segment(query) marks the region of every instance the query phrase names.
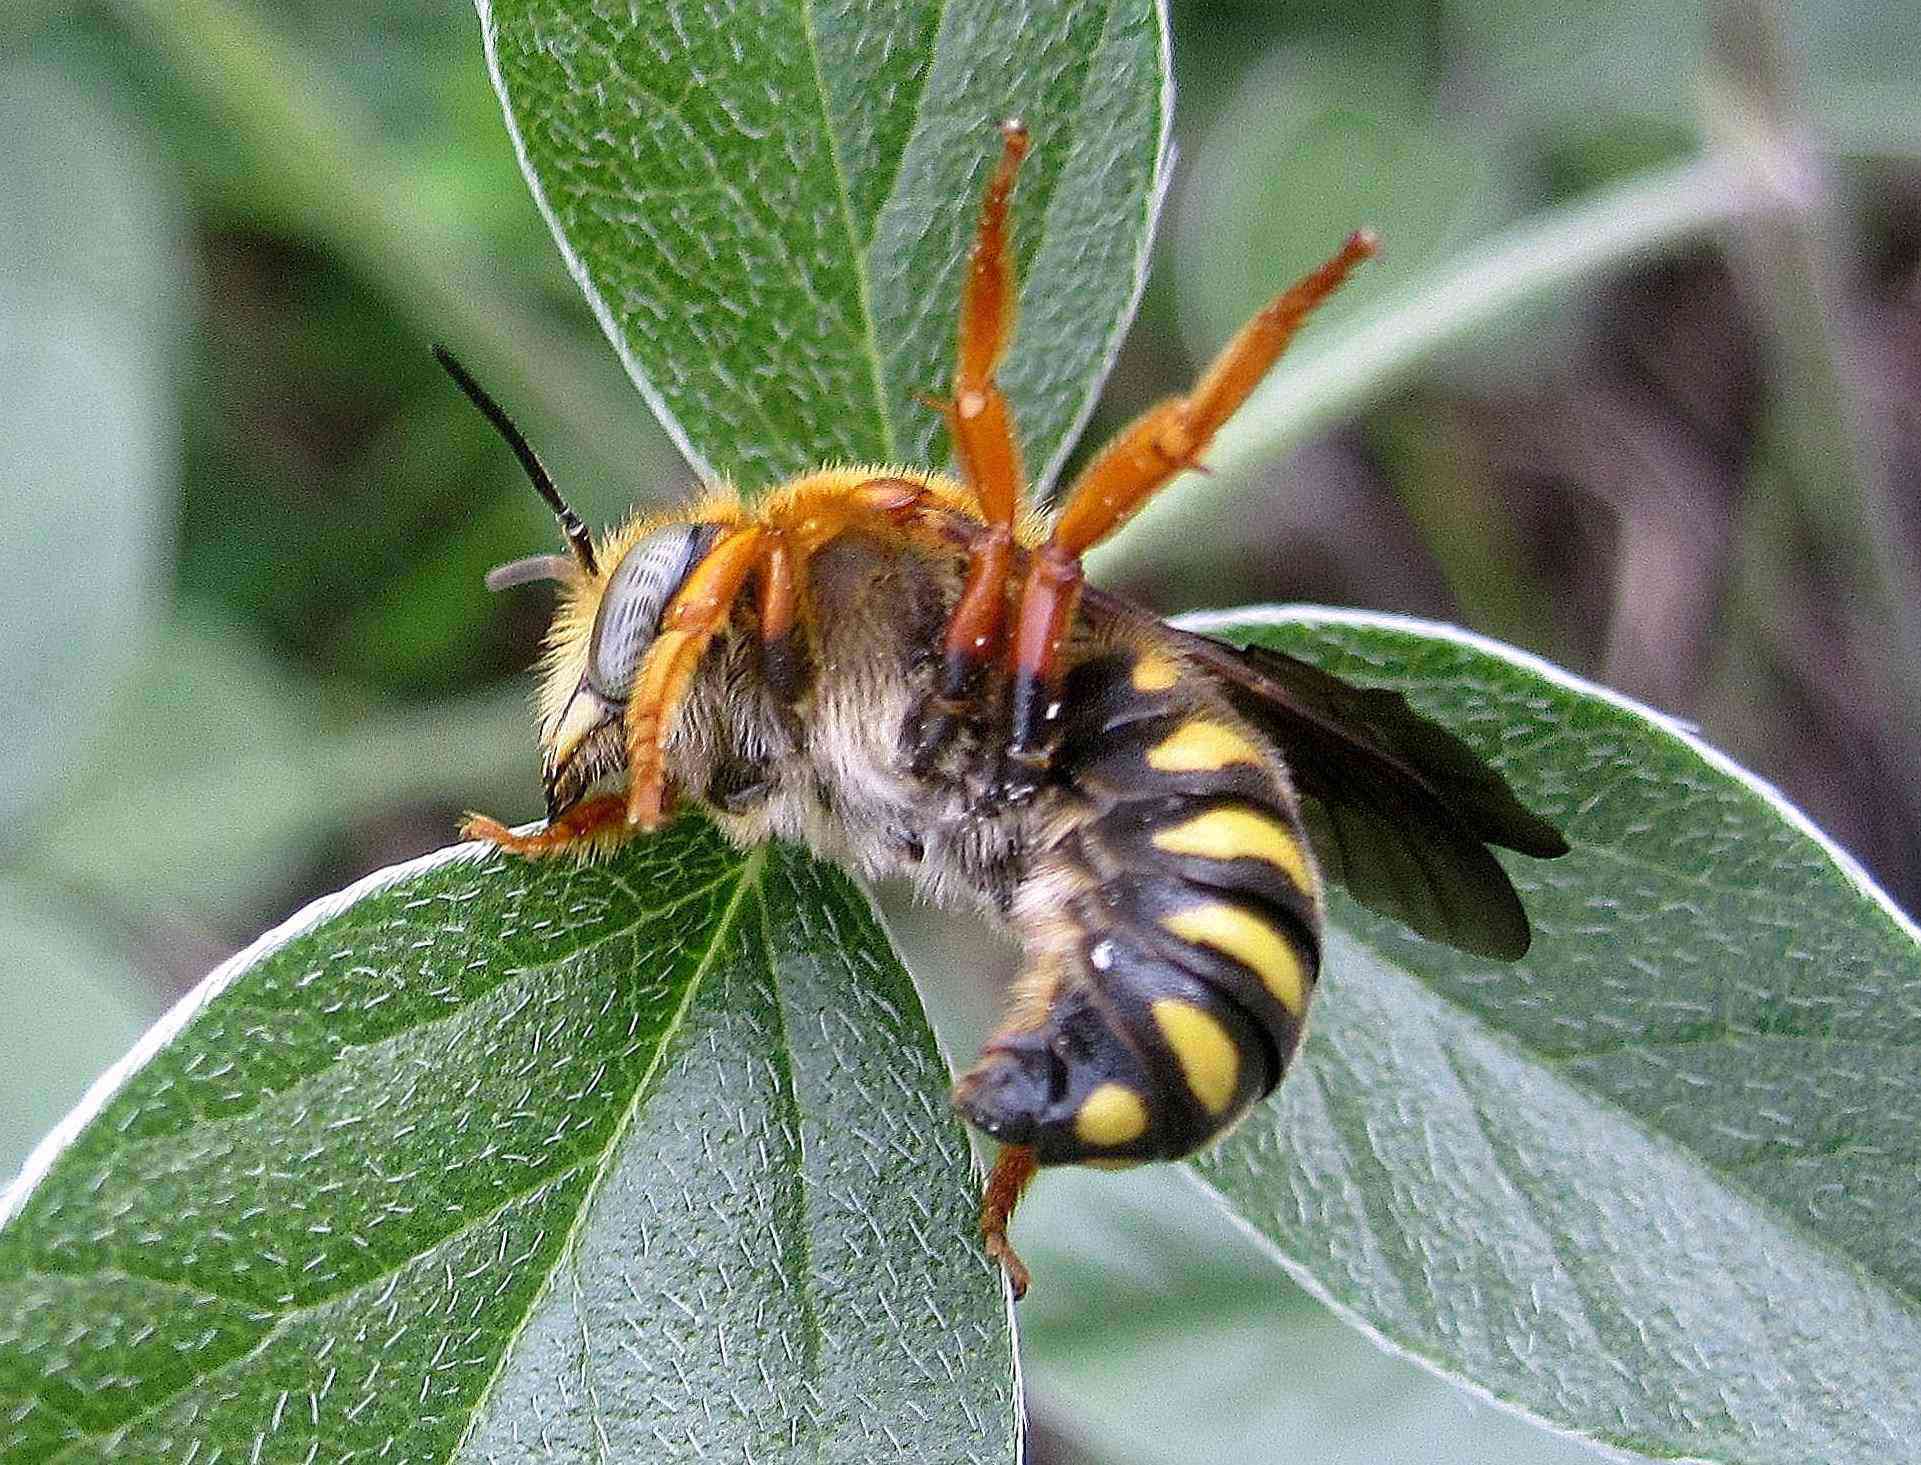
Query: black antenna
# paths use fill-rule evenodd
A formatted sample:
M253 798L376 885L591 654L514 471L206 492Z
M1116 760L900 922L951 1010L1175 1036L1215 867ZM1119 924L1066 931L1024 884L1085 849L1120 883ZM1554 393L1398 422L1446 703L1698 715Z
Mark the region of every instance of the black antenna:
M435 358L456 384L513 450L535 489L556 515L563 533L577 561L590 576L598 572L590 531L561 497L550 475L531 446L505 412L449 351L438 343L431 347Z

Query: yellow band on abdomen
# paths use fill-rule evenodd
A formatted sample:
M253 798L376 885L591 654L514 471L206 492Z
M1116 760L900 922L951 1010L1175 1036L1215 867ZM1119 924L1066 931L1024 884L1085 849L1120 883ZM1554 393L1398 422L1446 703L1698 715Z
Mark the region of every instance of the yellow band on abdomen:
M1082 1103L1075 1116L1074 1125L1076 1136L1087 1144L1103 1148L1119 1146L1139 1138L1148 1128L1148 1114L1144 1101L1135 1091L1119 1083L1107 1082L1097 1086Z
M1142 654L1133 666L1130 680L1134 689L1143 694L1154 694L1171 689L1180 680L1180 666L1168 655L1155 649Z
M1212 1014L1187 1001L1167 997L1151 1003L1151 1010L1164 1040L1177 1059L1190 1090L1208 1113L1218 1117L1228 1111L1238 1088L1241 1057L1228 1031Z
M1161 772L1213 772L1234 763L1260 763L1264 761L1261 751L1238 731L1224 724L1197 718L1185 722L1146 753L1148 767Z
M1209 810L1179 824L1157 831L1152 837L1152 846L1166 853L1222 860L1249 858L1260 860L1284 870L1303 893L1312 896L1319 884L1297 838L1275 819L1248 809L1228 807Z
M1302 958L1291 942L1267 922L1240 907L1212 902L1163 916L1161 926L1179 939L1220 951L1253 970L1276 999L1298 1020L1305 1014L1307 975Z

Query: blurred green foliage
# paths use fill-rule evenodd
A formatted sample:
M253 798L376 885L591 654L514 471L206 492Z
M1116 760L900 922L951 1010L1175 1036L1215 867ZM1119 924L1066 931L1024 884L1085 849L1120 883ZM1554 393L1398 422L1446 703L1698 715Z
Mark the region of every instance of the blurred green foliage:
M509 405L588 518L605 521L690 483L574 290L519 174L462 0L128 0L90 5L33 0L0 20L0 440L10 477L0 508L0 810L0 993L5 1169L144 1019L280 914L366 870L445 843L461 806L529 817L538 809L523 673L546 618L540 590L488 598L479 573L549 541L552 527L505 452L434 371L425 343L446 339ZM1710 149L1777 204L1624 255L1435 352L1291 455L1235 470L1235 504L1180 521L1192 556L1118 562L1124 587L1164 608L1305 597L1470 620L1676 712L1783 787L1913 907L1921 897L1919 539L1921 511L1921 19L1906 0L1536 6L1520 0L1188 4L1173 7L1180 162L1140 319L1085 442L1182 382L1253 303L1362 221L1387 233L1387 261L1338 308L1368 321L1536 215ZM1279 1438L1289 1458L1544 1460L1579 1455L1381 1359L1270 1273L1239 1279L1220 1238L1164 1194L1098 1228L1065 1201L1034 1251L1085 1255L1087 1282L1033 1315L1029 1342L1047 1460L1250 1458ZM1290 1374L1317 1402L1274 1416L1275 1367L1236 1373L1253 1337L1393 1375L1361 1396L1345 1368ZM1191 1388L1199 1375L1218 1385L1189 1424L1126 1406ZM1168 1296L1222 1299L1204 1319L1169 1316Z

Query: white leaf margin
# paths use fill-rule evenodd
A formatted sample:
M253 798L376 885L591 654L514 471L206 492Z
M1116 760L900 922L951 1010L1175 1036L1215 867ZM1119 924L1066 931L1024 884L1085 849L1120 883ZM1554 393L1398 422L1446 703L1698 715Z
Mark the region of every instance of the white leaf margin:
M1472 650L1640 718L1676 739L1709 766L1758 796L1785 822L1812 841L1858 893L1882 911L1904 935L1921 947L1921 927L1895 904L1863 867L1770 783L1734 761L1678 719L1513 646L1452 625L1416 617L1292 604L1189 613L1172 621L1182 628L1207 635L1259 626L1332 627L1399 632ZM475 863L492 853L492 845L469 841L382 869L309 904L217 966L158 1021L125 1056L94 1081L80 1101L33 1150L0 1199L0 1227L12 1219L64 1151L122 1087L240 975L267 956L364 899L414 877L460 863ZM1191 1166L1181 1165L1186 1177L1246 1235L1302 1286L1384 1351L1407 1359L1480 1400L1552 1432L1579 1439L1605 1457L1636 1462L1643 1457L1574 1434L1386 1337L1351 1309L1335 1301L1313 1275L1253 1228ZM1024 1398L1018 1346L1013 1355L1014 1398ZM1018 1330L1011 1294L1004 1290L1011 1334L1018 1345Z
M1402 632L1475 651L1528 672L1553 685L1584 695L1648 722L1675 739L1715 770L1760 797L1789 825L1812 841L1862 897L1880 908L1909 939L1921 947L1921 926L1903 911L1853 856L1822 830L1772 784L1702 738L1696 726L1565 669L1533 653L1463 628L1419 617L1300 604L1250 606L1235 610L1197 611L1172 618L1170 623L1190 631L1216 636L1251 626L1341 627Z
M1811 840L1864 898L1881 909L1907 937L1921 947L1921 928L1875 882L1862 866L1769 782L1734 761L1680 720L1569 671L1534 654L1459 627L1415 617L1295 604L1190 613L1173 620L1181 628L1207 635L1252 626L1321 626L1398 631L1474 650L1641 718L1675 738L1710 766L1763 799L1784 821ZM15 1179L0 1196L0 1227L8 1223L62 1152L125 1083L242 973L266 956L363 899L403 881L455 863L479 861L493 846L470 841L380 870L311 903L220 964L169 1010L124 1057L96 1079L76 1106L33 1148Z
M0 1196L0 1228L10 1222L65 1149L132 1077L171 1042L208 1005L247 970L271 954L364 899L411 878L454 864L476 862L491 852L493 846L470 841L374 871L342 889L316 899L219 964L146 1031L132 1049L96 1079L76 1105L30 1152L17 1176Z
M278 950L365 899L418 876L457 865L478 863L496 852L493 843L469 841L374 871L341 889L316 899L216 966L141 1036L138 1043L91 1084L81 1099L31 1151L13 1181L0 1194L0 1229L13 1220L61 1155L123 1087L241 975ZM999 1279L1008 1332L1011 1397L1015 1413L1014 1460L1024 1459L1027 1428L1025 1384L1015 1298L1005 1273ZM970 1145L970 1163L977 1185L987 1176L978 1149ZM892 951L894 939L876 909L876 924ZM954 1064L936 1036L937 1050L952 1072ZM543 826L536 822L518 827L515 832L527 832Z
M484 59L522 177L553 238L560 256L620 363L654 417L703 485L722 481L706 456L696 447L686 429L629 344L619 318L594 281L586 260L575 250L535 168L515 113L499 58L493 0L473 0L481 27ZM1153 177L1142 203L1145 213L1136 248L1130 294L1110 325L1097 367L1084 385L1082 402L1064 430L1050 458L1033 476L1028 490L1038 498L1046 495L1085 430L1134 322L1147 287L1163 209L1171 187L1176 156L1172 133L1175 99L1169 0L1151 0L1157 23L1160 78L1160 124Z

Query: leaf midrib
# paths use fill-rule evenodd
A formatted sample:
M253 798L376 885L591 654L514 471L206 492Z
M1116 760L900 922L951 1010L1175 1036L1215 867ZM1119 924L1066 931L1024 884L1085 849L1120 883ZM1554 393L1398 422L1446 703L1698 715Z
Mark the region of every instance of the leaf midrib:
M106 1429L84 1431L53 1456L50 1465L69 1458L73 1450L90 1442L122 1435L202 1383L250 1359L275 1342L295 1321L352 1293L392 1277L430 1253L492 1223L504 1211L589 1166L603 1165L638 1113L716 955L731 934L746 895L757 888L766 857L764 845L750 852L736 871L737 885L714 922L712 941L697 962L681 1001L663 1028L653 1059L635 1086L634 1094L601 1150L540 1178L539 1183L510 1195L480 1216L434 1239L430 1245L350 1287L285 1308L260 1308L224 1294L199 1289L239 1309L274 1318L256 1343L213 1368L183 1380L180 1386ZM605 1169L583 1197L574 1227L556 1254L549 1278L572 1259L579 1231L590 1213ZM491 1376L478 1392L470 1421L486 1403L535 1310L530 1307L509 1339ZM650 908L606 934L541 967L551 967L577 958L659 913ZM51 1271L47 1274L76 1281L99 1274ZM141 1277L146 1282L199 1288L198 1283L169 1283L164 1279ZM721 885L718 879L701 887L702 894ZM667 909L686 903L692 895L670 902ZM514 975L525 976L529 968L521 968Z
M541 1183L511 1195L481 1215L436 1239L430 1246L346 1288L284 1308L256 1309L254 1317L272 1317L272 1323L251 1346L211 1368L187 1377L176 1388L118 1422L101 1429L84 1430L52 1456L47 1465L58 1465L82 1444L121 1437L143 1421L164 1410L195 1387L261 1355L302 1318L330 1306L355 1293L392 1280L406 1268L431 1253L487 1227L508 1210L587 1167L592 1161L584 1158L542 1179ZM39 1274L71 1281L80 1281L117 1272L151 1285L191 1287L240 1310L248 1305L230 1296L190 1284L149 1277L122 1267L80 1274L40 1268L34 1270ZM34 1394L36 1403L47 1403L40 1394Z
M576 1259L579 1238L595 1211L600 1190L607 1178L606 1158L613 1154L641 1111L655 1085L673 1043L715 959L732 934L748 894L758 893L767 858L768 845L755 845L739 866L739 882L713 924L712 938L689 977L683 997L664 1026L652 1060L635 1085L633 1094L596 1159L601 1169L583 1197L567 1236L556 1250L542 1292L562 1270L571 1267ZM476 1394L461 1436L466 1439L512 1360L519 1339L533 1320L538 1307L530 1305L501 1348L493 1372Z
M835 180L839 212L848 237L862 329L861 340L874 396L875 417L881 431L883 458L891 462L899 455L893 418L888 409L884 375L879 349L868 255L855 226L852 201L818 43L815 19L815 0L797 0L800 23L808 45L810 65L821 110L821 123Z
M634 929L708 896L739 874L738 870L691 887L665 901L648 906L624 879L609 875L610 881L634 902L636 908L627 919L584 940L559 955L506 968L494 984L475 993L453 1010L424 1016L374 1036L340 1044L315 1067L289 1067L278 1090L259 1090L216 1113L198 1109L174 1127L156 1129L141 1136L143 1142L160 1143L177 1139L202 1127L244 1123L271 1101L313 1081L349 1055L376 1052L388 1046L440 1029L452 1031L471 1018L473 1009L495 998L509 986L579 959L601 947L631 935ZM293 1009L267 1002L233 1002L231 1011L277 1020ZM263 954L263 964L281 954L278 950ZM343 917L358 909L357 905L341 913Z

